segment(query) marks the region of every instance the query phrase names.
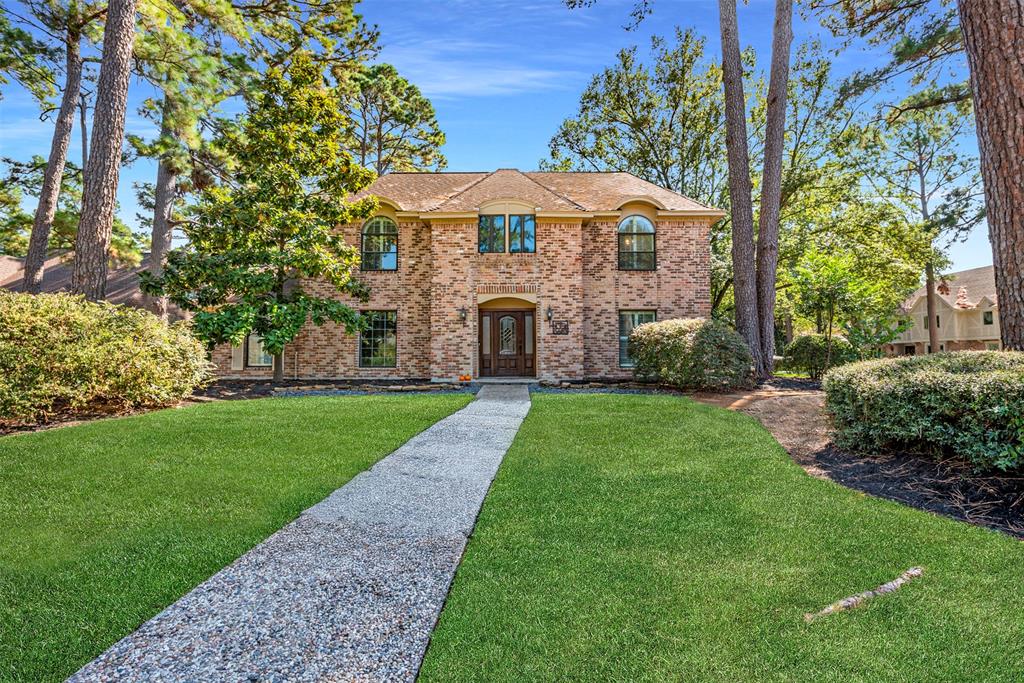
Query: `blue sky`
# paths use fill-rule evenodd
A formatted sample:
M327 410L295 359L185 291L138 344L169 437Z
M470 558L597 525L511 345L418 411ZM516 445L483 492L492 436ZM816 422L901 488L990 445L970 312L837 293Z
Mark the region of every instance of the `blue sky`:
M500 167L534 169L547 154L547 143L563 119L575 113L579 95L593 74L613 62L616 51L638 43L645 52L651 34L670 35L676 25L691 27L708 38L708 54L718 55L717 0L654 0L654 13L635 30L625 30L633 0L598 0L594 7L570 10L559 0L365 0L358 6L365 19L380 26L383 46L380 59L392 63L433 101L448 142L444 149L451 170L488 170ZM52 124L39 121L37 105L15 86L6 86L0 106L0 155L21 159L48 153ZM739 7L741 42L754 47L762 64L768 61L774 0L753 0ZM122 218L132 226L136 209L132 181L153 181L156 168L150 160L140 160L123 170L119 192ZM967 243L951 248L954 270L992 263L986 229L978 228ZM839 75L876 63L885 56L862 49L853 49L834 57ZM152 131L151 124L136 113L139 103L150 94L140 83L134 83L127 125L128 132L146 134ZM827 46L835 43L815 22L796 19L796 43L818 36ZM71 159L79 158L77 132L71 148Z

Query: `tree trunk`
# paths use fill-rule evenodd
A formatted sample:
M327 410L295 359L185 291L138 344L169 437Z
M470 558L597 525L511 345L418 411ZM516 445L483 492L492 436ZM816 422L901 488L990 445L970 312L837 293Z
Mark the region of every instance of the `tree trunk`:
M284 369L283 365L284 359L284 351L274 355L273 362L273 380L276 382L280 382L284 380Z
M171 220L177 187L177 173L166 158L161 158L158 163L157 178L154 193L154 214L153 218L148 272L158 277L163 273L167 255L171 247L173 232L173 225ZM167 296L145 297L147 307L163 320L167 319ZM170 132L166 124L163 124L160 136L169 136Z
M80 119L81 149L81 168L83 173L88 160L88 134L87 117L88 103L86 95L84 93L80 96L79 111Z
M76 242L72 289L92 300L102 299L105 295L108 266L108 256L118 185L134 37L136 0L111 0L108 9L103 41L103 52L96 95L90 155L84 173L82 211Z
M59 198L81 84L82 62L80 51L80 35L74 31L69 31L66 37L66 78L40 194L31 232L23 280L23 291L33 294L39 294L42 284L44 264L47 256L50 234Z
M792 24L792 0L777 0L774 24L771 65L767 104L763 175L756 254L757 258L756 286L762 355L759 376L764 380L772 374L775 351L775 332L774 327L781 191L782 161L785 143L785 126L791 44L793 39Z
M982 174L984 181L988 224L992 249L1002 342L1005 349L1024 350L1024 153L1024 38L1024 0L959 0L960 19L968 60L976 121Z
M930 262L926 264L926 313L928 321L928 330L929 346L928 353L938 353L940 349L938 325L936 315L936 287L934 270L934 266Z
M747 140L745 103L735 0L719 0L725 100L726 134L732 229L732 259L737 329L750 348L756 370L763 366L758 317L749 154Z

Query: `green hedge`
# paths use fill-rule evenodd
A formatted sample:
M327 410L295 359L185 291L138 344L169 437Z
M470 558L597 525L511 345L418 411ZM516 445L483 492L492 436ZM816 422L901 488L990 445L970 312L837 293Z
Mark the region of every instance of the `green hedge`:
M694 319L675 319L643 324L634 329L629 340L629 352L635 363L635 373L640 377L655 379L681 389L720 389L752 386L753 381L751 353L743 338L728 325L714 320Z
M826 405L836 428L836 443L842 448L864 452L896 450L940 456L952 455L969 461L982 468L1015 469L1024 465L1024 353L994 352L961 352L871 360L832 369L825 378Z
M829 341L824 334L807 334L795 338L785 349L785 369L805 372L814 380L819 380L827 369L850 362L856 359L856 354L854 349L847 339L841 336L833 335L831 339L831 353L829 353Z
M130 307L88 302L84 298L65 294L25 295L0 290L0 420L11 422L43 422L56 416L98 411L122 411L140 407L156 407L172 404L191 394L194 389L209 380L211 367L202 344L192 336L184 323L166 324L150 313Z

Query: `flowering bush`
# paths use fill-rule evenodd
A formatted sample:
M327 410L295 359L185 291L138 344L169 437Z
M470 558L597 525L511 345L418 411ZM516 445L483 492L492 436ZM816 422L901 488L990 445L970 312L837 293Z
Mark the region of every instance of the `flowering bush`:
M741 336L726 324L714 320L694 319L675 319L640 325L634 329L629 338L629 352L635 363L635 372L638 376L655 379L682 389L718 389L749 386L753 383L752 362L750 350Z
M184 323L167 324L146 311L104 303L91 303L81 297L64 294L27 295L0 290L0 420L11 422L44 421L56 415L98 410L113 411L169 405L191 394L195 388L209 380L211 368L202 345L192 335Z
M871 360L852 364L831 370L825 378L826 405L836 428L836 443L842 448L860 451L900 450L937 456L952 455L968 460L983 468L1014 469L1024 465L1024 353L994 352L961 352Z
M829 352L829 341L825 335L819 334L807 334L795 338L785 349L785 369L807 372L813 380L819 380L828 368L850 362L856 359L856 353L852 346L844 337L833 335L831 339L831 352Z

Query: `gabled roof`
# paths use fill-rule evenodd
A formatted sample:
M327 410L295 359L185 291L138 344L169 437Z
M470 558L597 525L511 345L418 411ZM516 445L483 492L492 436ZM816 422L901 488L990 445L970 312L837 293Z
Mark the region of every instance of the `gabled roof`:
M472 212L488 201L500 199L517 199L534 205L538 211L567 212L581 212L618 211L624 203L635 200L647 201L662 210L687 212L709 215L722 215L719 210L701 204L682 195L625 172L522 172L516 169L501 169L492 172L440 173L393 173L382 176L355 197L374 195L396 204L400 210L416 212Z
M138 274L148 267L149 254L145 254L139 265L133 268L125 267L109 270L105 300L117 304L124 304L139 308L144 307L144 300L139 285ZM44 273L41 291L47 293L70 291L73 268L72 260L63 256L53 256L44 263ZM14 291L22 291L23 271L20 266L18 271L5 277L0 274L0 287ZM168 317L173 320L183 319L187 315L174 304L169 304Z
M995 305L997 301L993 266L985 266L977 268L951 273L940 278L936 289L938 297L952 308L975 308L984 298ZM922 286L910 296L904 304L904 308L909 311L926 293L926 288Z

